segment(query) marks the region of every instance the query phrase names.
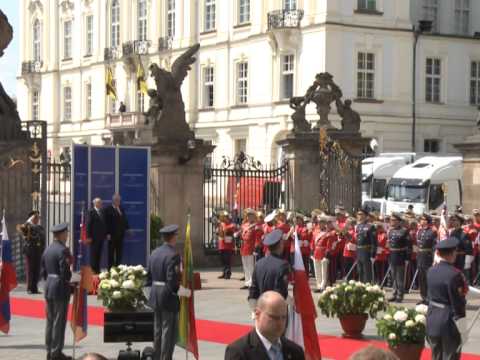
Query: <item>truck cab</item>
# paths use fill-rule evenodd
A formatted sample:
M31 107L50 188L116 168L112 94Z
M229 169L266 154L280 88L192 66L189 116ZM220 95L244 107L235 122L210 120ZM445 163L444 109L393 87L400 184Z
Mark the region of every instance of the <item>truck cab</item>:
M448 211L454 211L456 207L462 203L462 188L463 162L461 157L439 157L428 156L419 159L413 163L405 166L398 170L391 179L388 185L386 195L386 209L387 213L396 212L403 212L407 211L409 205L413 205L413 210L415 214L434 211L440 212L443 204L447 204Z

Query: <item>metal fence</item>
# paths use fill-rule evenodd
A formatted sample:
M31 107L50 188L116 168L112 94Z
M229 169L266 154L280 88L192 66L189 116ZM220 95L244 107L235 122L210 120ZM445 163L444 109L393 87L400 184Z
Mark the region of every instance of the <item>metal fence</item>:
M218 213L223 210L228 211L232 216L234 222L241 224L244 209L251 208L266 213L278 208L289 209L289 203L291 186L288 162L278 166L264 165L241 152L232 160L225 158L219 167L205 166L203 194L204 204L204 247L207 253L216 252L217 244L216 229L218 222Z

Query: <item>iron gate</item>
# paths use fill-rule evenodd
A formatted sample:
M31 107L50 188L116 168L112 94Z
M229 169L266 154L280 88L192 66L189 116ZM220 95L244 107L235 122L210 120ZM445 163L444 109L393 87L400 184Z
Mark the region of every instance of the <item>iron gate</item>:
M225 210L232 214L233 221L240 225L244 209L251 208L266 213L278 208L289 209L289 203L291 187L289 168L287 161L280 166L273 166L263 165L241 151L233 160L224 157L220 166L216 167L205 165L204 172L203 197L204 201L204 236L203 245L207 253L215 253L217 248L216 228L218 223L218 214L220 210Z

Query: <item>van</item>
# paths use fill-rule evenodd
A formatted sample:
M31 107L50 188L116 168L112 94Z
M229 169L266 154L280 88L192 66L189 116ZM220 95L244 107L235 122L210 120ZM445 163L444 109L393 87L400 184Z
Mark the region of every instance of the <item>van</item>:
M413 163L405 166L398 170L391 179L387 187L386 200L386 208L387 214L394 212L404 212L408 210L409 205L413 205L413 212L416 214L428 213L434 211L440 213L444 203L449 211L454 211L456 207L462 204L462 193L463 161L461 157L441 157L427 156L419 159Z

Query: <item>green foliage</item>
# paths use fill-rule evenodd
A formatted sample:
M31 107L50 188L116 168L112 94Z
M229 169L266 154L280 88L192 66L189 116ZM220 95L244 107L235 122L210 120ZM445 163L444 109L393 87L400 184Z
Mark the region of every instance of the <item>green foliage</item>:
M357 315L368 314L371 318L375 318L378 312L384 311L388 304L386 300L384 291L377 285L365 284L351 280L348 282L338 284L333 287L327 287L325 291L321 294L318 304L322 314L328 317L341 317L345 315Z
M109 271L103 272L99 275L100 281L98 289L98 299L102 300L103 305L109 309L115 311L133 311L136 309L143 308L146 300L143 290L144 285L145 287L147 273L142 265L132 266L120 265L117 267L112 267Z
M158 215L152 214L151 213L150 220L150 251L152 251L157 247L161 245L161 241L159 233L160 229L164 226L164 224L162 220Z
M420 305L413 309L403 308L392 306L390 306L382 318L378 320L376 324L378 333L381 336L387 341L391 348L400 344L424 344L426 333L426 314L428 307L424 305Z

